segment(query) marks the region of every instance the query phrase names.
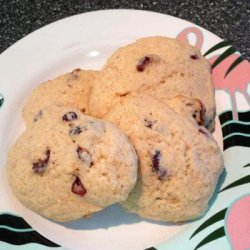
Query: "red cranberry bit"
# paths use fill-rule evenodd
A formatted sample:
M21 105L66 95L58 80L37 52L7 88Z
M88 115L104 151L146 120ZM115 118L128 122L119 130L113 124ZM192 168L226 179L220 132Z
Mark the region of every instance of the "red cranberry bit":
M191 59L196 60L200 58L195 54L196 55L191 55L190 57Z
M160 164L160 160L161 154L159 150L156 150L152 158L152 164L151 166L154 172L156 172L157 176L159 180L164 180L166 178L167 174L167 170L161 167Z
M141 58L138 63L136 67L137 71L142 72L144 71L145 67L149 64L150 60L150 57L148 56L144 56L146 57Z
M78 146L76 151L77 151L78 158L82 161L89 167L91 167L93 164L91 155L88 150L79 146Z
M64 114L62 118L64 122L65 121L70 121L78 119L77 118L77 114L74 112L69 112L65 114Z
M33 166L32 168L35 173L41 173L45 171L47 167L50 157L50 151L48 148L45 153L45 158L43 159L39 159L35 162L33 162Z
M152 165L153 171L158 171L160 166L159 167L160 163L160 151L158 150L156 150L152 158Z
M71 191L76 194L82 196L84 196L87 192L87 191L81 181L79 177L77 175L73 183L72 184Z

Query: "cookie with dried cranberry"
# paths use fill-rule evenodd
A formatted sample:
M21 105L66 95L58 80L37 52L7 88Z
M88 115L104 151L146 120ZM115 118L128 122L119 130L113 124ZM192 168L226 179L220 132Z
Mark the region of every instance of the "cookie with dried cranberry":
M132 212L146 218L171 222L177 222L189 220L199 217L206 211L209 202L223 168L223 159L218 145L208 130L177 113L172 109L158 100L148 96L138 96L133 98L129 98L122 103L118 105L104 117L118 126L126 133L133 144L138 154L139 163L138 182L126 201L122 203L123 207Z
M67 106L51 106L44 109L42 114L36 122L22 134L9 152L8 161L8 174L9 182L13 192L20 201L27 207L41 215L56 221L66 221L75 220L101 210L114 203L124 201L136 183L137 173L137 157L134 149L127 137L121 130L111 123L84 115L79 109Z
M41 84L34 89L31 94L28 98L23 109L23 116L25 121L28 126L32 124L34 120L36 120L40 113L39 112L44 108L52 104L56 104L74 106L80 109L85 113L88 114L88 105L90 92L94 78L98 75L99 71L87 70L76 69L71 72L60 76L54 79Z
M164 102L168 99L178 95L183 95L192 98L196 98L200 99L206 108L205 119L205 125L209 130L214 119L215 111L214 87L212 82L210 65L207 60L203 57L198 49L183 42L165 37L157 36L155 37L149 37L140 39L133 43L124 47L120 48L109 58L100 75L96 78L91 95L89 107L91 114L98 117L102 117L118 103L123 102L127 97L143 93L149 93Z
M194 122L200 126L205 126L205 117L206 109L203 103L197 98L189 98L185 96L181 95L179 95L169 99L166 99L165 103L174 110L174 111L190 120L192 122Z

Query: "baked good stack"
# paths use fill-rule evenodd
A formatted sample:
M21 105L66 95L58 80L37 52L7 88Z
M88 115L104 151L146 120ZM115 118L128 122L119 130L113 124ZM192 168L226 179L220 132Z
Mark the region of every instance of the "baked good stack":
M58 221L68 221L91 215L114 203L119 203L129 212L135 213L142 217L170 222L179 222L194 219L204 214L223 168L223 159L218 145L211 133L214 129L215 107L214 87L211 78L211 67L196 48L177 40L159 36L144 38L119 49L109 58L101 71L86 71L78 69L39 86L34 90L26 103L23 113L27 128L10 151L8 159L8 170L9 182L13 192L24 205L45 217Z

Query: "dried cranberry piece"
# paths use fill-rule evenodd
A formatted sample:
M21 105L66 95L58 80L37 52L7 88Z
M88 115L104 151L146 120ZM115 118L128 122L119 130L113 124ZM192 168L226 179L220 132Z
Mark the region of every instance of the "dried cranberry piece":
M156 172L157 176L159 180L163 180L165 179L167 175L167 171L166 169L161 167L160 164L160 160L161 154L159 150L156 150L152 157L152 164L151 166L154 172Z
M77 151L78 158L82 161L89 167L91 167L93 165L92 158L90 152L86 149L79 146L78 146L76 151Z
M196 55L191 55L190 57L191 59L196 60L200 58L195 54Z
M152 158L152 165L153 171L157 171L159 170L160 160L160 151L158 150L156 150Z
M78 127L74 127L70 129L69 134L71 135L75 135L79 134L83 131L81 127L77 126Z
M78 119L77 118L77 114L76 113L71 111L72 112L69 112L63 115L62 119L65 121L70 121Z
M76 194L82 196L84 196L87 192L86 188L85 188L80 179L77 175L73 183L72 184L71 191Z
M199 126L204 126L205 124L205 119L206 109L204 105L200 99L196 98L195 100L199 103L199 107L195 109L193 114L192 115L192 116L196 121Z
M50 151L48 148L45 153L45 158L43 159L39 159L35 162L33 162L33 166L32 168L35 173L41 173L45 171L47 167L50 157Z
M150 61L151 60L149 56L144 56L146 57L142 57L139 61L136 67L137 71L141 72L144 71L145 68Z

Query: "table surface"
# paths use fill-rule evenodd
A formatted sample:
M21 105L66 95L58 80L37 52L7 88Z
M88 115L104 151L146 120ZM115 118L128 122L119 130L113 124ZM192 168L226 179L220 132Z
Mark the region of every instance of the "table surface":
M17 41L31 32L45 25L68 16L96 10L116 8L135 9L150 10L174 16L190 21L207 29L225 40L229 41L236 49L242 53L243 57L249 60L250 56L250 0L221 0L217 1L201 0L177 0L173 1L167 0L144 0L140 1L128 0L116 1L118 0L106 0L108 1L94 0L83 1L77 0L61 0L57 1L51 0L0 0L0 53Z

